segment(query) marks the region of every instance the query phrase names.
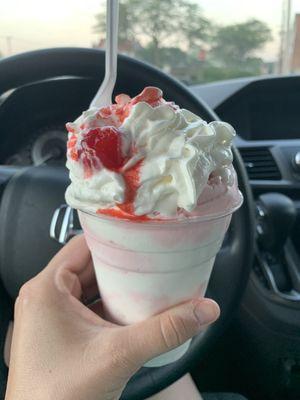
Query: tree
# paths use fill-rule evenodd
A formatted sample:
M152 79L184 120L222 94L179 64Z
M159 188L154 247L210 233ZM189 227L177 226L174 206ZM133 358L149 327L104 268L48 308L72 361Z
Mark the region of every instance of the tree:
M124 0L120 2L120 8L119 21L120 19L119 31L120 49L124 42L131 42L133 48L137 49L142 46L147 51L141 52L147 59L151 53L152 63L162 68L165 66L164 48L169 48L176 47L181 50L201 45L208 37L210 28L210 24L208 20L202 16L201 9L198 3L194 1L184 0L149 0L145 1L135 0ZM105 14L101 13L96 16L97 20L96 31L104 34L105 30Z
M215 35L211 53L212 57L220 66L235 67L250 64L257 66L261 60L253 57L254 53L261 48L272 38L270 28L263 22L255 19L251 19L243 23L225 26L218 29Z
M136 24L136 15L131 11L132 5L132 1L121 1L119 4L119 46L121 49L124 48L129 52L133 52L135 45L135 33L134 29ZM94 26L94 30L96 33L100 33L100 38L103 39L105 38L106 26L106 14L105 10L96 15L96 25Z
M270 29L265 23L254 19L239 24L217 27L204 17L198 2L194 0L120 0L119 25L119 50L155 65L188 84L260 74L263 68L263 60L255 55L256 51L262 48L271 37ZM97 22L95 28L103 42L105 35L105 10L96 16Z

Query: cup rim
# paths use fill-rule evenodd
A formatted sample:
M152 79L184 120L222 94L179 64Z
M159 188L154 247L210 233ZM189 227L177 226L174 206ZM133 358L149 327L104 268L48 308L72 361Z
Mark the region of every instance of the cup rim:
M164 225L165 226L169 225L197 223L202 222L206 222L215 220L220 219L232 214L236 211L242 206L244 199L242 194L238 189L239 198L231 208L227 208L220 212L209 214L197 216L184 217L171 219L159 220L151 219L153 220L144 220L142 221L131 219L113 217L108 215L102 214L93 213L93 212L78 208L77 209L79 212L105 221L112 222L117 222L123 224L127 224L134 225L132 224L147 226L151 227L152 226Z

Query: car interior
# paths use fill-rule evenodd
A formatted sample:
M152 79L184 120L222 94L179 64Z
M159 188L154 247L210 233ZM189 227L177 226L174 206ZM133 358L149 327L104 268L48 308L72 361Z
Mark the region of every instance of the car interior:
M256 77L235 79L187 87L165 73L148 64L120 54L118 64L118 75L115 93L128 93L133 96L148 85L160 87L166 98L210 121L220 119L231 123L237 131L233 153L240 189L244 197L243 206L234 215L210 279L207 295L217 301L221 308L221 318L206 331L194 338L189 351L175 363L160 368L143 368L131 379L122 396L124 400L145 399L170 385L186 373L190 372L204 399L234 399L234 395L210 397L210 393L238 393L252 400L279 400L300 399L300 239L299 221L300 199L300 152L299 117L300 76ZM59 234L50 236L50 228L55 210L65 204L64 193L69 181L65 163L65 149L67 137L65 123L74 119L88 106L104 75L105 58L103 50L82 48L54 48L23 53L0 60L0 194L1 198L0 217L0 391L4 399L7 371L2 355L8 323L13 319L13 305L21 285L39 272L62 246ZM73 233L81 229L75 217ZM62 229L63 217L56 224Z

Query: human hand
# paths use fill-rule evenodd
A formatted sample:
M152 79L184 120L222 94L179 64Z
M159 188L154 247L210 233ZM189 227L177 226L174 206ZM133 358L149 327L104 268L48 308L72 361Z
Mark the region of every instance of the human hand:
M90 255L83 236L78 236L70 241L51 261L43 271L24 285L21 289L15 305L15 319L10 359L10 364L6 400L33 400L38 399L49 400L117 400L131 376L147 361L185 342L218 318L219 309L216 303L207 299L194 300L177 306L147 320L130 326L119 326L101 319L101 302L94 303L89 308L82 303L82 299L94 298L97 293L97 287Z

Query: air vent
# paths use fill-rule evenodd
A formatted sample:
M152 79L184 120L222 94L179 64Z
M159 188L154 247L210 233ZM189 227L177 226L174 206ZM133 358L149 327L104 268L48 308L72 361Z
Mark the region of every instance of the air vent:
M277 165L268 147L252 147L250 148L239 148L239 150L247 170L248 174L250 180L281 180L281 174Z

